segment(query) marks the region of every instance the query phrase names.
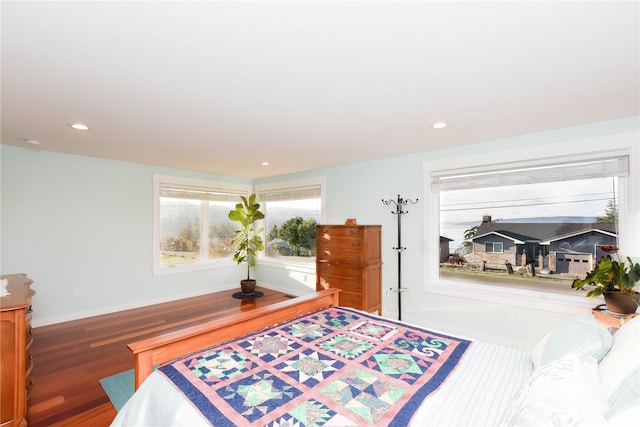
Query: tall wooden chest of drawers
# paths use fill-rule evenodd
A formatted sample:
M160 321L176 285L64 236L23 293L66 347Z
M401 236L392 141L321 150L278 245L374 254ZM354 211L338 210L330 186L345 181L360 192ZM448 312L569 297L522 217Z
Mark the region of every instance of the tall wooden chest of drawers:
M381 225L317 225L316 234L316 244L317 248L316 257L316 289L321 290L329 288L340 288L339 300L340 306L351 307L369 312L377 311L381 315L381 265Z
M31 390L33 366L31 352L33 339L31 329L31 300L35 292L29 288L33 282L23 274L3 275L0 279L8 279L7 291L11 294L0 298L0 426L26 426L27 403Z

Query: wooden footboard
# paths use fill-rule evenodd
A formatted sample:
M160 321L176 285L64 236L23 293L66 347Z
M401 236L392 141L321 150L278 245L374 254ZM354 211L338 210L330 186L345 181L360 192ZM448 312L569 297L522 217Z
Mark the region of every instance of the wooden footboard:
M337 306L339 289L332 288L312 294L296 298L205 323L144 340L132 343L128 345L134 356L135 370L135 386L136 390L151 373L154 366L159 365L208 347L290 319L300 315L332 306Z

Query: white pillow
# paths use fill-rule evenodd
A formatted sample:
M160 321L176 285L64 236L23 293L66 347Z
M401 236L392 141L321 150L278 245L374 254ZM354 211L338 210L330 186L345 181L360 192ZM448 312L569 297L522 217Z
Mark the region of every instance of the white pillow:
M630 427L638 425L640 418L640 405L636 405L626 409L611 417L607 421L607 426L614 427Z
M563 323L546 335L534 348L531 354L534 369L541 367L543 365L559 359L570 353L576 353L578 357L593 357L599 362L607 353L612 345L613 339L610 332L598 323L592 315L584 315L570 320Z
M637 316L623 326L613 335L613 344L609 352L599 364L599 371L603 386L608 395L612 416L630 407L640 405L640 316Z
M565 357L549 363L534 371L530 377L524 382L512 401L504 417L501 426L507 426L605 426L605 418L608 413L608 401L600 382L597 364L594 358L580 359L575 353L571 353Z

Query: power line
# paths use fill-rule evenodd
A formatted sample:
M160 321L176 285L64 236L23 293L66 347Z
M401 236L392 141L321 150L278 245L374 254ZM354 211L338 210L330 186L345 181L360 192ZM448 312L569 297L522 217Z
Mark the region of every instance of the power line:
M476 207L447 208L441 208L441 212L463 211L467 210L494 209L508 208L550 205L571 204L611 200L608 198L603 198L599 199L589 199L569 201L546 202L532 203L517 203L506 205L499 204L505 202L492 202L492 204L488 204L489 202L465 203L446 205L449 206L455 206L477 204L484 203L483 205ZM521 200L527 200L526 198Z

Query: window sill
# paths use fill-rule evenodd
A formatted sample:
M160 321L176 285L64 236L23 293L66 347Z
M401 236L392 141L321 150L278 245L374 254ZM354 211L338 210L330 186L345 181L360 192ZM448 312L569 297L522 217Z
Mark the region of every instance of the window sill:
M268 257L270 258L264 258L259 261L259 265L262 265L277 268L302 272L309 274L316 274L316 267L315 258L309 258L308 257L309 261L304 261L290 257L286 257L278 258Z
M208 262L188 264L175 264L171 266L167 265L161 266L154 266L153 271L153 276L159 276L183 273L198 271L208 270L233 267L236 264L229 259L223 260L215 260Z
M425 292L486 302L560 313L575 315L586 314L593 306L598 304L600 300L593 300L580 295L571 295L497 286L452 280L445 280L437 278L424 287Z

